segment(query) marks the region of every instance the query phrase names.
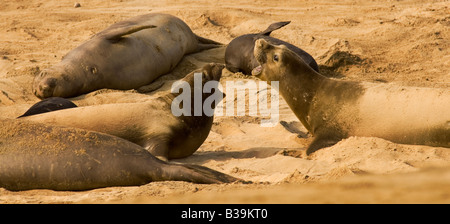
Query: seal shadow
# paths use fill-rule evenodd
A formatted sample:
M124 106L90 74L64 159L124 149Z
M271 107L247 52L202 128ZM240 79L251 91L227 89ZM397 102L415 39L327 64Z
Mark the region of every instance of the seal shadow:
M288 131L294 134L297 134L297 137L300 138L307 138L309 137L309 133L303 131L299 129L304 128L302 124L298 121L293 121L289 122L283 121L278 122Z
M217 161L224 162L233 159L247 159L254 158L261 159L271 157L277 155L291 156L298 158L306 158L306 148L290 148L268 147L255 147L244 150L238 151L211 151L197 152L187 158L170 160L171 162L188 163L201 165L206 163L210 161Z

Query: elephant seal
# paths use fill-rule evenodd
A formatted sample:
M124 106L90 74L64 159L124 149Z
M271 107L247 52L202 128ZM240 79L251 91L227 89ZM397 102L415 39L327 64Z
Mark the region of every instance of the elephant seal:
M160 76L169 72L177 65L184 55L207 49L221 46L221 44L195 35L188 26L180 19L172 15L156 13L152 13L135 17L112 25L94 36L76 48L67 53L59 63L41 72L33 81L33 94L42 99L54 96L67 98L76 96L100 89L105 88L124 90L137 88L150 83Z
M71 101L67 99L59 97L51 97L46 99L45 99L35 104L31 107L22 115L17 118L19 118L48 112L65 109L77 107L78 106Z
M276 46L262 39L256 41L254 55L261 65L253 70L253 75L265 81L279 81L279 89L281 94L300 121L314 137L307 149L307 155L321 148L328 147L349 136L378 137L398 143L428 145L442 147L450 147L450 115L449 111L450 99L450 89L404 87L391 84L345 81L327 78L314 70L294 52L285 46Z
M117 186L133 186L142 185L154 181L186 181L205 184L214 183L226 183L238 181L238 179L202 166L182 164L172 164L157 159L146 150L135 144L117 137L97 132L74 128L63 127L26 121L22 119L3 119L0 129L0 187L10 190L48 189L57 190L87 190L97 188Z
M254 50L255 42L258 39L264 39L268 41L277 45L285 45L291 50L298 54L305 62L315 70L320 71L317 64L313 57L303 50L291 44L276 38L268 36L272 33L271 32L280 28L290 23L290 21L285 22L279 22L271 24L267 29L259 33L255 34L248 34L240 36L232 40L228 45L226 49L225 56L226 68L230 71L234 73L241 72L247 75L251 75L251 71L259 65L253 54Z
M171 93L140 103L107 104L73 108L20 118L37 122L85 129L110 134L133 142L147 149L155 156L163 160L181 158L186 157L194 153L207 137L210 131L214 117L202 113L201 116L175 116L172 112L172 101L182 93ZM196 88L194 76L195 72L202 72L203 76L201 85L202 89L207 82L212 81L219 81L221 76L224 65L211 63L206 65L201 69L194 71L181 80L189 84L192 89ZM218 93L203 93L202 97L203 103L213 94L219 94ZM196 101L194 91L191 91L192 102ZM192 104L190 110L194 110L195 104ZM223 93L219 92L223 98Z

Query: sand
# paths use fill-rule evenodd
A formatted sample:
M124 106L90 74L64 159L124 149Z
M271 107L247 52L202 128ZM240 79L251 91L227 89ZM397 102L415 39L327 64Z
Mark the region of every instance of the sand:
M355 0L339 1L324 0L314 1L201 1L184 0L172 1L117 0L107 1L94 0L78 1L81 7L74 7L75 1L37 0L28 1L12 0L0 4L0 118L13 118L22 114L33 104L39 101L31 92L32 78L42 70L60 61L64 55L94 34L114 23L130 17L152 12L170 13L183 19L196 34L226 44L239 35L263 30L273 22L291 20L290 24L271 35L303 48L316 59L323 74L338 79L430 88L450 88L450 5L445 1L359 1ZM114 187L78 192L39 190L16 192L0 189L0 203L450 203L450 150L446 148L399 144L372 137L350 137L331 147L320 150L309 157L305 156L305 148L312 139L281 97L279 104L280 120L274 127L261 127L260 123L263 117L247 116L216 116L210 135L194 155L176 162L199 164L253 182L252 184L228 184L202 185L183 182L156 182L134 187ZM169 91L171 84L193 70L209 62L224 62L225 46L186 56L173 72L162 77L154 83L138 91L149 91L163 83L163 88L142 94L135 90L124 91L102 90L72 99L79 106L142 101ZM257 80L225 71L221 82Z

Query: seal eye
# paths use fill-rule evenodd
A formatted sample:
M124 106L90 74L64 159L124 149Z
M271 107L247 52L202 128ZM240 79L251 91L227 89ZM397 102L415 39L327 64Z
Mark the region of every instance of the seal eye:
M278 62L279 60L279 59L278 55L274 55L273 58L274 61Z

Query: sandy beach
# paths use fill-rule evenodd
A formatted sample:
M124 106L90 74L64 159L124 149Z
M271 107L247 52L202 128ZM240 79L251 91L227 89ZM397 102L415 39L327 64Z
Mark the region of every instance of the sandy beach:
M61 0L11 0L0 4L0 118L14 118L24 113L30 106L40 100L31 91L33 78L42 70L58 63L65 54L113 23L142 14L158 12L172 14L184 20L197 35L223 43L223 47L208 50L185 56L172 72L161 77L143 89L150 89L163 83L162 87L154 91L142 93L136 90L100 90L71 99L79 106L132 102L141 102L169 91L172 83L195 69L211 62L223 63L226 46L232 39L243 34L260 32L274 22L291 21L287 26L275 31L270 35L300 47L315 58L322 74L335 79L361 81L406 86L437 88L450 88L450 5L448 1L421 1L417 0L397 1L382 0L372 1L346 0L291 1L215 0L210 1L182 0L171 1L117 0L106 1L94 0L77 1L81 7L74 7L75 1ZM312 138L282 98L279 99L279 121L274 127L261 127L261 116L216 116L209 137L195 154L176 162L202 165L254 183L248 184L239 183L205 185L174 181L156 182L134 187L112 187L79 192L46 190L10 191L0 188L0 203L10 204L15 203L450 203L450 149L430 146L398 144L376 137L351 137L306 157L305 151ZM239 73L232 73L225 69L220 82L258 80Z

